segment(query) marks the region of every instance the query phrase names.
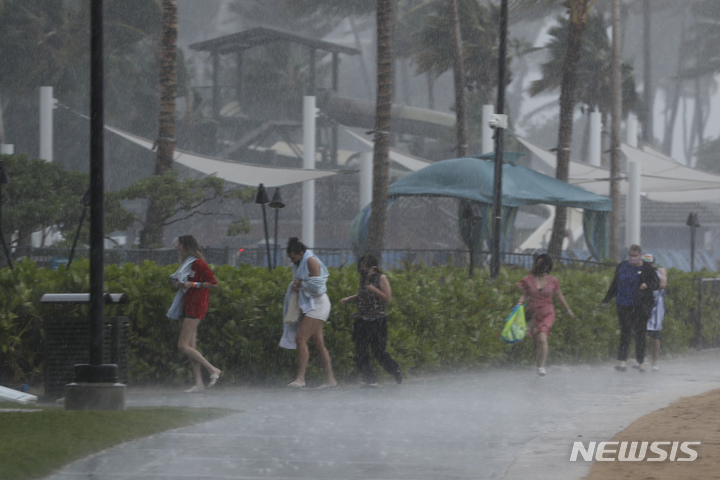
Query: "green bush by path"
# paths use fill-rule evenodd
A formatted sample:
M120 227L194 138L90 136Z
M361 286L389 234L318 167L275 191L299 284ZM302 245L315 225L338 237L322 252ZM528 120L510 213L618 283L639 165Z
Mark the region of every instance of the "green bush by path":
M393 301L388 311L389 322L388 349L407 373L437 372L497 364L528 365L534 363L531 339L514 345L504 345L499 336L504 320L521 295L516 283L528 272L506 267L494 281L482 268L470 279L467 270L448 266L408 266L387 271L393 291ZM209 312L199 329L197 346L212 363L224 370L223 382L275 383L291 379L296 369L296 352L277 347L282 331L282 309L284 294L290 279L290 268L281 266L273 271L244 265L238 267L212 266L220 286L212 291ZM176 350L180 323L164 316L175 295L167 280L177 266L162 267L149 263L105 266L105 292L128 294L130 304L108 308L107 315L124 314L129 315L129 383L188 384L191 374L186 358ZM42 383L43 359L43 318L53 313L51 306L39 304L43 293L89 292L88 260L77 260L68 271L61 266L57 271L40 268L30 261L19 262L14 270L0 269L0 384ZM614 306L598 307L613 276L613 268L597 269L557 266L554 272L577 318L571 319L560 307L550 338L550 363L591 362L615 357L619 332ZM351 336L354 305L340 306L340 298L356 293L359 277L353 265L330 269L328 292L333 308L324 335L338 379L345 380L355 376L354 347ZM688 273L670 269L667 291L667 311L663 332L663 352L682 352L694 345L698 278L714 276L712 272ZM720 343L720 313L705 307L702 317L704 344ZM312 354L309 371L310 381L324 375ZM87 307L78 307L75 315L87 315Z
M70 411L53 407L20 407L27 412L12 411L0 412L0 423L2 427L0 438L0 479L24 480L45 477L64 465L121 443L140 438L164 431L209 421L237 412L225 409L207 408L198 409L179 407L160 407L132 408L122 411ZM17 404L0 403L0 407L17 410Z

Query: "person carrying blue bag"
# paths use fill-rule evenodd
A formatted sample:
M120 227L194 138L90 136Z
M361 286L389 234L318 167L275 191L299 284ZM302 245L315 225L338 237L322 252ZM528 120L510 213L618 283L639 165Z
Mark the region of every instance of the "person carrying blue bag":
M553 267L552 258L547 254L541 254L536 257L530 274L521 280L517 285L523 292L517 304L524 304L527 298L526 318L530 326L529 330L534 342L538 376L546 376L545 362L548 354L548 345L547 340L556 317L553 301L556 296L571 318L575 317L561 291L558 279L550 274Z
M513 309L510 315L506 318L504 327L501 334L503 341L512 344L517 343L523 339L526 335L526 323L524 305L518 304Z

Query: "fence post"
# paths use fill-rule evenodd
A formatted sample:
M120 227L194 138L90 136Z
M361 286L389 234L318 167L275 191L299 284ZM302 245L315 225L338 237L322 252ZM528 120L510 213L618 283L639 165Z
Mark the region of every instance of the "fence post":
M702 347L702 311L703 289L703 279L698 277L698 296L696 312L694 318L691 318L691 322L695 327L695 336L692 342L692 346L698 349Z

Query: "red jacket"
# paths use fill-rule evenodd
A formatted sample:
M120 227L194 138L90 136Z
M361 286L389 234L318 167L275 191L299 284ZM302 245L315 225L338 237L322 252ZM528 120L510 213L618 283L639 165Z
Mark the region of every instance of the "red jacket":
M189 288L185 294L184 299L184 313L186 317L192 318L203 319L206 315L209 303L209 289L205 288ZM191 273L188 278L188 281L195 282L207 282L216 285L218 284L212 272L204 260L198 259L193 262Z

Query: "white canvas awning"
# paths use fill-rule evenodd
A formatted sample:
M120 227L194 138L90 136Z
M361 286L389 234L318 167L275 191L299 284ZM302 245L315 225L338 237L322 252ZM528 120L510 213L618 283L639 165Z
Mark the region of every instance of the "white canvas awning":
M187 167L207 175L215 175L229 182L241 185L256 186L262 183L267 187L274 187L314 180L339 174L354 173L354 170L327 170L273 167L224 160L175 149L173 160ZM152 141L129 133L113 127L106 126L107 130L115 134L150 150L154 150Z
M569 169L569 179L568 183L578 186L593 193L601 195L608 195L609 191L609 185L610 173L608 169L570 160ZM545 149L519 136L514 136L518 141L527 148L541 161L555 174L557 162L556 154ZM626 189L620 189L624 193Z
M679 203L688 202L720 202L720 176L690 168L655 150L648 147L641 149L632 147L623 143L620 148L629 160L637 162L641 167L641 190L644 197L655 201ZM608 169L578 162L571 161L569 168L569 182L594 193L608 195L610 174ZM541 161L554 171L556 167L556 155L517 135L517 140L526 147ZM627 193L627 182L623 180L620 184L620 193Z
M278 141L269 147L253 146L247 147L253 150L260 151L273 151L280 155L288 157L296 157L302 160L303 144L291 143L284 141ZM349 150L339 149L337 152L337 163L342 166L346 165L350 158L357 154L357 152ZM315 156L316 162L322 161L323 157L322 152L317 151Z
M621 150L630 160L638 162L641 166L642 174L642 190L647 198L658 201L679 203L698 202L720 202L720 175L713 174L688 167L677 162L671 158L649 147L639 149L622 143Z

